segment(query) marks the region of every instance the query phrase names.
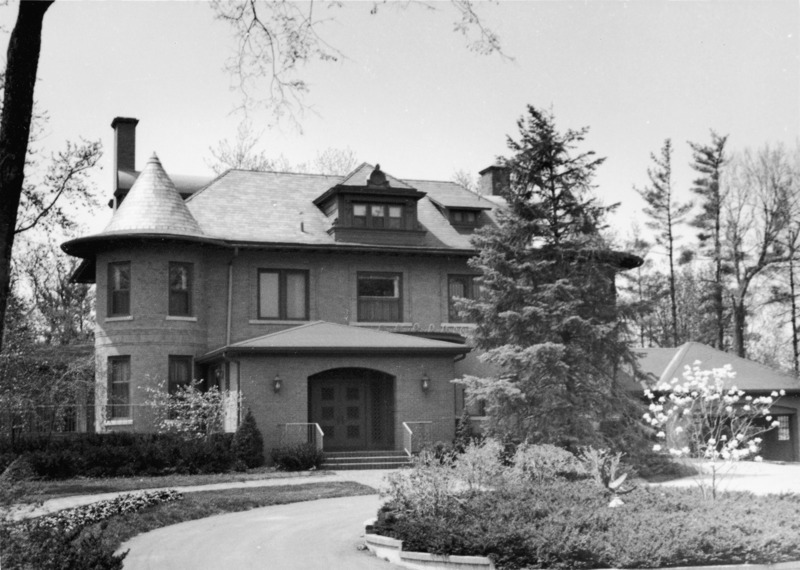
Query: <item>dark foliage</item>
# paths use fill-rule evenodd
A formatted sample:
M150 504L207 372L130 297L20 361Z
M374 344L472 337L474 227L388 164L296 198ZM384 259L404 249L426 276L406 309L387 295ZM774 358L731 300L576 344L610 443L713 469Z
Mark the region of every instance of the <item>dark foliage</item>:
M800 546L796 539L800 526L800 497L791 495L759 497L747 494L730 494L714 502L703 501L696 489L640 488L626 496L624 507L608 508L608 496L598 487L587 481L569 482L556 480L529 487L524 493L502 489L454 497L449 508L423 516L398 511L394 503L387 503L380 512L373 532L403 540L405 550L457 555L481 555L491 557L499 569L538 568L652 568L688 565L711 565L776 562L800 559Z
M8 438L0 438L0 470L17 457L24 456L36 477L47 479L64 479L78 476L97 477L112 477L121 476L211 473L224 472L232 469L236 459L232 449L232 434L215 434L207 439L187 440L175 434L73 434L47 438L37 437L26 437L12 441Z
M0 542L3 546L1 562L3 570L73 570L77 569L94 570L120 570L123 566L123 561L127 553L115 555L112 549L105 547L96 531L83 530L68 531L60 527L47 527L39 525L24 525L17 527L0 527Z
M318 469L321 465L324 459L324 454L313 445L308 443L304 444L289 445L271 449L271 458L277 469L285 471L302 471L312 469Z
M264 458L263 449L264 445L262 435L257 426L251 409L248 408L247 412L243 420L239 426L233 438L232 445L232 451L235 457L249 468L260 467L264 462Z
M559 131L551 114L529 106L527 114L519 122L519 140L509 138L508 147L515 154L502 162L508 173L509 185L504 195L509 207L500 215L498 225L484 227L472 240L479 253L468 263L480 272L481 298L462 301L462 309L476 325L471 341L484 353L481 358L499 370L495 377L481 378L468 376L464 378L469 397L485 402L490 434L518 441L526 440L572 448L588 444L622 450L640 436L641 410L622 387L619 370L637 368L637 359L625 341L626 325L617 300L614 279L621 267L635 265L637 260L611 250L602 235L604 214L611 208L600 206L593 197L593 176L603 160L590 153L575 150L583 142L587 129ZM612 430L597 429L610 418L616 423Z

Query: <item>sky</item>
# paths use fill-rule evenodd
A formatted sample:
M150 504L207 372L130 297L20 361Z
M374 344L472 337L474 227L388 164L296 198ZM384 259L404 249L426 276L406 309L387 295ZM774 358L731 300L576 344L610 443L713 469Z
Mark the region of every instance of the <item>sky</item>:
M506 137L517 133L516 122L530 104L553 111L558 129L590 127L583 149L608 158L596 176L597 194L605 203L623 202L611 225L621 234L628 233L633 222L643 223L642 202L632 188L645 186L650 153L658 152L667 137L674 141L674 180L679 196L689 197L691 153L686 141L707 142L710 128L728 136L731 150L777 143L793 146L800 135L800 4L796 1L644 1L476 3L484 24L497 33L507 58L470 52L463 37L452 29L459 17L448 2L380 4L372 15L373 2L345 2L340 8L316 7L328 19L318 33L345 56L335 63L316 63L300 70L311 89L305 101L312 110L300 118L302 132L288 124L274 126L267 112L249 114L266 154L304 163L328 147L351 149L361 162L380 163L385 171L399 178L449 180L459 170L476 173L507 153ZM66 140L101 139L104 146L103 171L93 176L101 196L110 197L113 143L112 120L115 116L137 117L137 167L156 151L168 173L210 175L210 150L223 138L233 139L242 116L234 112L241 99L224 67L235 46L228 24L214 19L210 3L162 1L100 2L57 0L45 17L36 101L50 115L41 144L45 152L61 149ZM16 3L0 9L5 43L16 16ZM99 230L109 220L110 210L89 219L90 230Z

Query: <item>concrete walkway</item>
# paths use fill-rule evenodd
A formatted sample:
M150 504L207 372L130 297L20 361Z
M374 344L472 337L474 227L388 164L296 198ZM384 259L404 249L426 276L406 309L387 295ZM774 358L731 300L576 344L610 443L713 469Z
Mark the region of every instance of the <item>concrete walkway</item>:
M316 483L343 481L352 481L366 485L380 491L385 484L383 480L385 476L394 470L359 470L335 472L323 475L310 475L304 472L301 476L289 474L285 477L275 477L267 479L212 484L192 486L181 486L165 487L160 489L174 489L183 493L188 493L238 488L256 488L261 487L302 485ZM118 492L62 497L48 500L39 505L22 507L11 513L12 520L18 520L45 515L62 510L86 505L115 498L135 491L122 491Z

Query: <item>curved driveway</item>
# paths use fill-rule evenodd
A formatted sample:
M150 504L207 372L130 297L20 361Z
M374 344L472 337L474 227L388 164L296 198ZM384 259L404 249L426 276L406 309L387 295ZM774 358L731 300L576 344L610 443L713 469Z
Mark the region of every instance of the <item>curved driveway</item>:
M250 511L225 514L166 527L137 536L120 547L130 551L124 562L124 570L249 569L307 570L311 569L374 570L397 568L358 548L363 543L364 521L375 516L381 502L378 495L369 495L321 500L258 508Z

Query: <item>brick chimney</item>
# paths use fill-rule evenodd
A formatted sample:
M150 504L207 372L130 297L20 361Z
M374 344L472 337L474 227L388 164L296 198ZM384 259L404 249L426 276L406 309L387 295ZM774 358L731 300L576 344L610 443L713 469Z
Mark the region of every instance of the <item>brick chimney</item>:
M119 204L129 188L121 189L119 171L127 171L131 172L135 171L136 135L136 127L139 121L135 118L117 117L112 120L111 126L115 133L114 151L113 180L113 186L114 198L112 207L116 208Z
M480 193L483 195L502 196L505 190L509 185L509 173L506 167L498 165L492 165L480 171L480 182L479 180Z

